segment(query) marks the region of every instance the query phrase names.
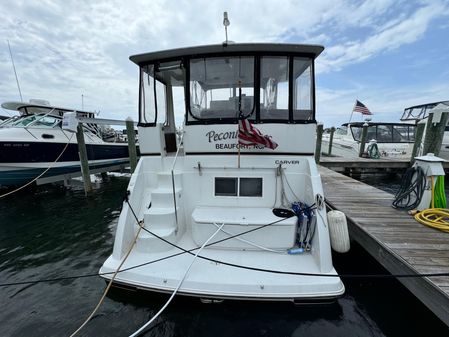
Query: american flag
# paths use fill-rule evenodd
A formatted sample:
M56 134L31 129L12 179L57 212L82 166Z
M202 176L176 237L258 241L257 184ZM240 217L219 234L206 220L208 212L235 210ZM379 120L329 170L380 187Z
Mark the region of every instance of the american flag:
M278 147L277 143L271 140L271 136L264 135L256 128L246 119L240 118L238 124L239 122L238 131L238 143L241 145L261 145L269 148L274 150Z
M356 103L352 111L359 112L364 115L372 115L372 113L364 104L357 100L356 99Z

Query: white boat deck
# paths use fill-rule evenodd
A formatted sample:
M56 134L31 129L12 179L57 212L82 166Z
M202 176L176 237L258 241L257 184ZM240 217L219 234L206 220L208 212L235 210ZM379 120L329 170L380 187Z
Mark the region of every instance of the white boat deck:
M262 300L274 299L279 300L292 300L296 298L305 298L336 297L344 293L344 287L339 277L332 277L292 275L251 270L244 268L239 268L203 259L197 258L178 292L187 295L203 296L209 298L215 297L224 298L252 298ZM181 252L177 247L164 252L144 253L133 251L126 261L122 269L130 268L147 263L151 261L164 260L133 269L118 273L115 282L133 285L138 288L151 289L163 292L170 292L175 289L193 259L192 255L186 253L166 259L164 258ZM245 267L272 270L274 265L276 271L312 274L322 274L310 251L297 255L270 252L204 248L199 255L215 260ZM105 263L100 273L111 272L117 268L120 262L110 257ZM185 234L177 244L186 249L197 248L189 234ZM329 275L337 275L333 268Z

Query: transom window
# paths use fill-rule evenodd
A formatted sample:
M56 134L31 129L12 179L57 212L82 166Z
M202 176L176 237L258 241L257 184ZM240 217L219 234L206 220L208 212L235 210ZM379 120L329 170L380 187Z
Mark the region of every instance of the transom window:
M229 196L252 197L262 197L263 182L261 178L248 178L226 177L215 177L215 196Z

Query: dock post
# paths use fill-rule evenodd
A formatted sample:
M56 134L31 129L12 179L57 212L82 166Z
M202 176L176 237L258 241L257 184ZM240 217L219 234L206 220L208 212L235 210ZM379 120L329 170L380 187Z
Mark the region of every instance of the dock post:
M364 123L363 126L361 138L360 145L359 153L359 157L363 157L363 155L365 151L365 145L367 136L368 128L368 123Z
M330 131L329 146L328 151L328 155L331 156L333 141L333 139L334 133L336 129L335 127L331 127Z
M135 138L134 123L131 117L126 118L126 129L128 141L128 147L130 162L130 170L133 174L135 170L137 165L137 158L136 143Z
M91 193L93 189L91 184L89 168L87 152L83 131L83 126L80 122L77 127L77 132L76 134L79 154L82 174L85 193Z
M426 123L424 122L419 122L416 127L415 134L415 139L412 152L411 154L410 163L412 164L414 161L414 159L416 156L420 147L421 147L422 141L423 136Z
M428 153L434 153L435 156L438 156L440 151L445 130L449 115L449 112L442 112L441 117L438 121L434 123L433 120L436 119L433 113L429 113L428 121L427 122L426 131L423 148L423 155L426 155Z
M315 161L318 165L320 161L321 152L321 148L323 131L323 124L318 124L316 130L317 135L316 138L315 160Z

